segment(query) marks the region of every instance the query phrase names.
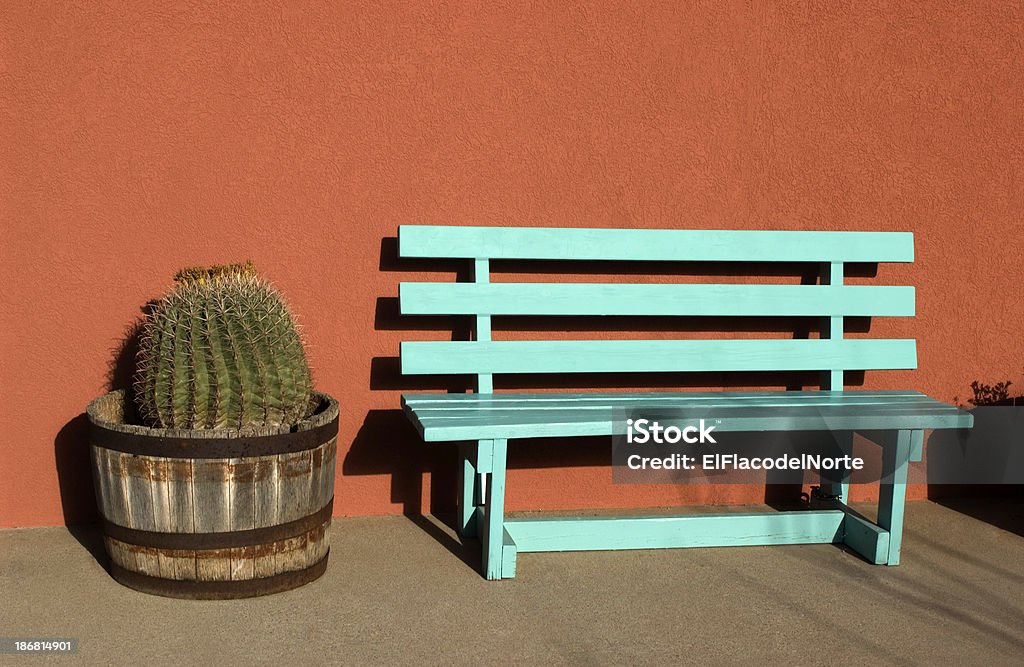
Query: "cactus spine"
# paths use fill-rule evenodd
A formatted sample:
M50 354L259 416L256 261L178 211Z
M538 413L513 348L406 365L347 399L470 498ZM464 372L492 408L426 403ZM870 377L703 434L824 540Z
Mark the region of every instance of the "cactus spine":
M135 399L141 416L151 427L176 429L247 428L293 424L311 413L311 377L302 342L291 315L278 293L254 272L251 263L181 270L175 277L176 287L151 309L141 336L135 385Z

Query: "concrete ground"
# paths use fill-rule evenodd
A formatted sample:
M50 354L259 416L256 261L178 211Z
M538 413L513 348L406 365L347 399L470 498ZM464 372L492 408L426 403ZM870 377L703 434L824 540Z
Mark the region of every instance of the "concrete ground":
M93 556L98 542L94 530L54 528L0 531L0 636L78 638L78 655L46 658L0 655L0 664L56 661L113 664L447 664L504 663L602 664L853 663L1024 665L1024 504L944 506L928 502L909 503L902 566L873 566L833 545L520 555L517 580L487 582L478 575L476 549L462 547L447 527L427 517L335 519L330 567L323 578L299 590L245 601L194 602L161 598L134 592L114 582Z

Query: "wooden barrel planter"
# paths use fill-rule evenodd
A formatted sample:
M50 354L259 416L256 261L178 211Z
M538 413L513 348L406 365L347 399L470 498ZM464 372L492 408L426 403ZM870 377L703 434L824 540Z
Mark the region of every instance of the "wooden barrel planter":
M134 407L123 391L115 391L93 401L88 408L93 473L112 576L119 582L137 590L165 596L198 599L221 599L259 596L291 589L317 579L326 570L333 499L339 404L332 398L318 393L319 405L313 415L294 427L258 431L153 429L132 424Z

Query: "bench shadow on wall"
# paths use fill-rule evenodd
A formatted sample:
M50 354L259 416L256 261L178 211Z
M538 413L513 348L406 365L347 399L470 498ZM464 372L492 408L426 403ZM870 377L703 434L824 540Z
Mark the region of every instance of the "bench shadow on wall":
M370 410L343 463L344 475L391 475L391 502L400 503L406 516L416 517L429 512L447 519L455 517L456 446L425 445L399 407L397 395L394 409ZM771 337L804 339L818 336L821 318L777 317L643 317L493 317L492 327L498 340L504 331L541 340L547 332L580 331L581 337L616 336L616 332L678 332L681 338L698 336L700 332L722 332L726 335L759 332ZM581 389L736 389L752 387L795 390L820 387L819 373L742 372L738 373L698 373L553 375L539 374L495 376L495 391L542 389L568 390ZM653 273L681 282L695 276L767 278L790 283L816 284L819 266L805 263L668 263L584 261L574 262L518 261L493 261L492 274L516 273L572 276L597 282L603 275L631 275L640 280ZM608 438L576 438L572 447L553 447L543 439L518 441L509 450L509 469L532 469L554 467L603 467L609 465L610 443ZM434 340L472 340L472 318L467 316L401 316L397 297L378 297L375 310L375 331L432 332ZM472 376L402 376L398 356L372 358L370 384L372 391L405 392L429 391L463 393L474 389ZM421 279L401 274L439 274L426 280L467 281L471 279L470 261L399 258L397 237L382 239L379 269L394 277L394 283ZM765 503L786 508L800 502L802 485L772 477L764 490ZM845 331L867 334L871 323L868 317L847 317ZM877 264L847 265L847 276L875 277ZM864 372L846 372L846 386L863 386ZM431 474L429 506L422 504L424 473Z

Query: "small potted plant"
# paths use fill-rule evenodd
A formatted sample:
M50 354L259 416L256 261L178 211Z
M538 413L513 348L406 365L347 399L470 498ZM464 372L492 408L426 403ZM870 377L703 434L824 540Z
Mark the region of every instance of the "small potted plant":
M246 597L284 591L317 579L326 569L333 498L339 404L332 397L314 391L302 341L291 314L277 292L247 263L179 271L172 292L151 307L142 329L133 391L117 390L95 400L88 407L93 474L112 577L131 588L166 596L205 599Z

